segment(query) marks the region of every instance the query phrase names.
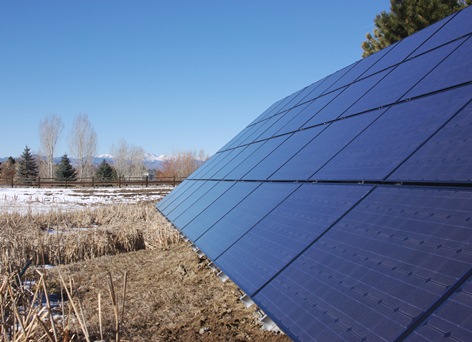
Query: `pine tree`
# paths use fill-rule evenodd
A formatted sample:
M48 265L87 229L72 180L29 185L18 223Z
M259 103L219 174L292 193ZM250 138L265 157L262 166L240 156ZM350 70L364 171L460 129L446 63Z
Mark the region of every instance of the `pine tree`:
M38 169L35 158L32 155L28 146L26 146L23 153L20 157L17 168L17 177L21 179L25 184L30 184L32 180L38 176Z
M112 180L116 178L116 173L112 166L104 159L103 160L98 167L96 171L95 177L96 177L98 181L107 181Z
M61 181L76 181L77 179L77 172L73 166L72 165L69 158L68 158L67 154L65 154L61 157L61 161L58 163L57 168L55 173L56 175L56 180Z
M366 36L367 40L362 43L362 47L364 51L362 57L366 57L408 36L450 15L466 7L472 3L472 0L391 0L390 13L383 11L377 15L374 21L376 28L374 29L373 36L368 32Z

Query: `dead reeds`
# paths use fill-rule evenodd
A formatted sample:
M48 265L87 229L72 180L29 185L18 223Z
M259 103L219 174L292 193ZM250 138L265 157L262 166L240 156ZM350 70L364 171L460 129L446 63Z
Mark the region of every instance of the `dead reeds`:
M149 248L166 248L169 244L178 240L178 234L156 211L153 204L139 203L141 204L123 204L108 206L88 207L80 211L70 212L64 212L59 210L37 214L0 213L0 248L10 261L32 259L34 264L65 264L106 255L112 255Z

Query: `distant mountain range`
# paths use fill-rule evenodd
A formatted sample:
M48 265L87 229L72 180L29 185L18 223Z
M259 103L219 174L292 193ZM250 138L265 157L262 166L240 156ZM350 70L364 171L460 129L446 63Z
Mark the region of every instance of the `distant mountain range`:
M147 169L160 169L165 161L173 157L170 156L158 155L151 153L145 153L143 161L144 165ZM113 155L107 154L104 154L94 157L93 163L96 165L100 164L104 159L111 164L113 163ZM2 163L8 159L8 157L0 157L0 161ZM60 162L61 157L57 157L53 160L56 163ZM74 159L70 157L71 162L74 164Z

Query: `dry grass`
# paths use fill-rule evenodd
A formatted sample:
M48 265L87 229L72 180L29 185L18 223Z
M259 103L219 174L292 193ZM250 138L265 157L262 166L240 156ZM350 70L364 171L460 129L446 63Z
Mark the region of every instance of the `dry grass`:
M149 248L164 248L179 239L177 232L157 213L153 205L149 203L124 204L91 208L85 208L79 211L71 212L55 211L34 215L30 212L26 214L10 213L0 213L0 247L9 264L23 264L32 258L33 264L50 264L57 265L70 263L106 255L112 255Z
M89 340L89 335L81 304L72 280L66 282L61 276L57 277L52 292L60 293L67 298L66 304L59 315L60 319L54 319L48 298L51 292L46 285L45 271L33 271L32 265L42 265L46 264L63 265L107 255L113 255L137 250L158 248L165 249L179 240L178 234L162 216L158 214L152 203L141 203L94 207L72 212L64 212L59 210L38 214L0 213L0 245L1 251L0 274L0 341L22 341L43 340L56 341ZM116 323L114 330L118 340L120 327L120 315L118 309L118 297L114 290L114 283L110 274L108 284ZM33 286L26 286L24 280L26 271ZM122 292L124 298L126 289Z
M238 300L240 294L234 284L222 284L188 246L182 242L177 232L156 210L153 203L139 203L87 208L74 212L55 211L42 214L0 214L0 245L1 249L0 276L0 341L118 341L191 341L287 341L286 336L260 331L253 309L246 309ZM50 302L37 300L52 294L64 296L61 309L54 316ZM32 265L26 275L36 281L32 287L25 286L25 267L30 261ZM33 266L46 264L61 265L49 271Z

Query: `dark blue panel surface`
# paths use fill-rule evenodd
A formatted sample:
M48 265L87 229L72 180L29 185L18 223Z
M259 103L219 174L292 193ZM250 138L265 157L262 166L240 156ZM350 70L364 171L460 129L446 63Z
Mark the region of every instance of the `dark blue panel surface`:
M232 171L240 165L263 145L264 145L265 141L264 142L260 142L241 147L234 150L234 157L230 160L214 174L212 175L212 179L223 179Z
M386 72L381 72L357 82L353 83L346 88L331 102L322 109L306 123L303 127L308 127L330 121L342 116L345 111L349 108L368 91L378 83L386 74Z
M444 20L431 25L424 29L408 37L408 39L404 39L395 44L393 51L380 60L367 71L363 76L371 75L372 74L383 70L402 62L414 52L422 44L444 25Z
M207 172L214 166L225 156L225 152L220 152L215 154L210 158L210 159L206 161L194 172L186 179L201 179L201 176Z
M450 182L472 182L472 104L469 104L416 152L389 177L389 180ZM466 98L472 99L472 86L455 90L451 93L451 97L462 103Z
M225 182L209 181L197 191L195 191L192 195L188 196L186 201L182 202L180 206L174 211L178 211L178 215L174 215L175 218L171 220L177 228L181 229L186 226L197 216L211 204L221 196L225 194L235 183L229 182ZM171 214L167 217L171 218ZM174 212L170 213L174 214Z
M331 88L331 86L335 83L345 74L349 71L353 65L352 65L348 67L340 70L324 78L322 83L318 86L306 96L303 100L303 102L311 101L327 93L327 89Z
M417 85L402 98L406 99L436 91L467 82L472 82L472 38L469 37L466 41L461 40L456 43L462 44L446 59L440 64Z
M168 195L169 199L162 203L164 204L158 206L158 208L165 216L169 213L192 193L195 191L205 183L204 181L189 181L184 184L179 185L175 191L175 195L173 192Z
M459 43L454 42L431 52L406 61L396 67L380 82L347 111L345 115L353 114L387 105L396 102L401 98L414 86L453 51L458 47Z
M251 124L251 125L256 123L264 119L274 115L280 111L280 110L287 101L289 97L289 96L286 97L280 100L275 103L261 115L259 116L257 120L254 120Z
M283 201L287 197L301 185L293 183L264 183L236 206L218 222L214 225L204 234L193 242L201 249L205 251L206 255L212 260L216 260L220 255L234 244L239 239L251 229L255 224L261 220Z
M270 139L265 141L261 143L259 148L255 152L249 156L239 165L224 177L226 179L238 180L242 178L256 166L260 163L283 143L289 138L289 135L285 135L279 137Z
M179 215L187 209L188 203L193 203L189 201L191 201L201 197L211 189L218 182L198 181L193 181L195 182L194 186L186 191L186 193L181 196L174 201L165 209L165 214L170 221L174 221Z
M230 149L235 148L241 146L242 142L255 131L260 127L259 125L261 121L258 122L253 124L247 127L241 132L243 134L238 134L238 138L233 141L230 145L226 146L226 149Z
M165 214L169 220L175 223L175 219L187 211L189 206L193 204L197 200L206 194L214 187L219 183L215 181L200 181L193 187L192 191L181 197L168 206L166 214Z
M179 195L180 194L192 184L195 182L187 180L184 180L180 185L180 186L174 189L166 196L162 199L156 204L156 208L160 210L162 212L166 207L169 203L176 199Z
M225 196L221 196L205 209L201 212L188 224L182 228L183 233L193 241L197 239L222 218L240 202L259 186L260 186L260 183L254 182L236 182L229 190L225 192Z
M445 25L416 51L415 51L414 55L422 53L447 43L459 37L464 36L472 32L472 21L471 19L472 7L468 7L460 12L444 19L439 23L445 23Z
M252 132L252 134L247 136L243 141L239 144L244 145L248 144L268 138L272 137L275 128L274 126L280 121L287 121L282 118L293 115L294 110L290 110L277 115L271 117L265 120L258 123L258 128Z
M315 127L313 128L297 132L293 134L282 144L265 158L242 178L246 180L266 180L281 166L285 163L295 154L326 127Z
M286 268L253 298L265 310L271 312L271 317L284 324L295 338L322 340L342 339L395 340L413 320L424 312L470 269L472 261L472 222L471 218L472 192L434 189L396 188L377 188L352 210L301 256ZM302 326L299 322L308 315L310 323Z
M359 115L342 120L335 121L325 129L313 140L296 154L285 164L272 175L271 179L280 179L307 180L324 165L335 156L343 148L372 123L385 110L379 110Z
M332 224L366 194L372 188L368 186L336 185L324 185L305 183L274 210L255 226L242 238L215 261L218 266L235 281L250 297L256 291L299 253L317 238ZM277 182L274 186L280 186Z
M370 56L359 61L342 77L329 88L325 93L344 87L361 78L366 76L366 72L371 68L381 61L382 59L387 57L392 51L395 48L396 44L393 44L388 47L377 52Z
M382 180L392 172L433 134L466 103L465 98L457 99L448 92L415 100L396 105L387 110L378 120L367 129L317 173L311 179L365 180Z
M234 158L237 154L241 152L244 148L235 148L237 149L223 151L218 153L217 157L202 170L202 172L195 173L195 177L198 177L198 179L208 179L217 172L225 165Z
M432 313L430 317L409 336L405 341L437 341L441 340L462 341L472 341L472 280L468 279L440 308Z
M294 115L292 119L290 120L282 127L275 133L276 135L283 134L296 131L305 125L306 121L307 122L316 115L331 102L335 101L336 97L340 94L342 90L338 90L330 93L326 95L322 96L311 102L305 107L300 111Z
M271 127L270 127L263 133L257 139L266 139L282 134L281 129L292 121L294 120L298 120L297 118L299 115L302 116L301 112L311 105L312 102L308 102L301 105L295 107L281 115L273 118L274 120L277 119ZM289 132L289 128L286 129L285 133ZM297 126L299 127L302 125L300 124Z

